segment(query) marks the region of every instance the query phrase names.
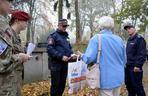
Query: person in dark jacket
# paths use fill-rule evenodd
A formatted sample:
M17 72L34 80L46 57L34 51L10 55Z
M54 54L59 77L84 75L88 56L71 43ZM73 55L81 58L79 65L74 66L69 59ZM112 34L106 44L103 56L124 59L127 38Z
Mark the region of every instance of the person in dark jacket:
M145 93L142 82L143 75L143 71L142 67L146 59L146 43L143 37L139 35L136 31L135 27L132 24L128 23L129 24L125 24L124 28L127 32L128 31L129 36L130 36L128 40L126 49L127 55L127 62L125 70L125 81L126 87L128 91L128 96L146 96Z
M48 43L47 48L48 54L51 59L50 61L51 65L50 64L51 68L50 66L51 74L51 86L50 95L53 96L62 96L63 93L65 88L67 74L68 68L68 61L70 60L71 56L73 53L72 48L69 42L69 39L68 34L66 30L66 29L69 25L67 24L67 20L65 19L61 19L60 21L59 19L58 25L58 29L54 32L49 35L48 39Z

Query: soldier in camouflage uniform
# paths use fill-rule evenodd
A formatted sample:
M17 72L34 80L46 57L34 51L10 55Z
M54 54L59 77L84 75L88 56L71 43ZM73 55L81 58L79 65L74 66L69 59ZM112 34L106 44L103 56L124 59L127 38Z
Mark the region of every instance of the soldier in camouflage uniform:
M25 30L27 26L27 22L30 18L29 14L23 11L14 11L13 13L12 11L11 19L9 23L12 29L13 37L12 35L13 47L13 54L24 53L24 48L21 43L21 40L19 35L21 31ZM15 87L16 85L17 92L19 96L21 96L21 89L23 77L24 69L23 62L15 62L16 64L14 65L17 65L14 70L14 72L16 75L15 74L16 78L16 82L17 80Z
M23 62L28 60L29 58L29 56L23 53L16 54L12 54L12 50L13 46L12 41L12 32L8 22L7 21L4 16L6 16L10 11L11 5L11 1L13 0L0 0L0 96L20 96L16 94L18 93L17 92L15 88L16 80L14 69L16 65L15 64L14 62L22 61Z

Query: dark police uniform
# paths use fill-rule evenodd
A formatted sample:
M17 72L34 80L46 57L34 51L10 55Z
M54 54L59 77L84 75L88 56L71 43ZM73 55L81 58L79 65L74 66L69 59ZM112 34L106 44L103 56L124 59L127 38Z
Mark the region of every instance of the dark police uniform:
M63 32L57 29L54 33L50 34L50 36L48 38L48 43L47 48L48 54L51 58L51 69L50 67L51 71L51 96L62 96L62 94L64 90L66 82L67 73L68 69L68 62L66 62L62 61L63 56L65 56L70 57L72 53L73 53L72 48L68 40L69 38L68 39L68 34L67 32Z
M144 90L142 82L143 75L143 71L142 67L146 59L146 43L143 37L137 34L135 34L135 36L129 38L127 44L126 53L127 51L127 62L125 70L125 82L127 89L129 93L128 92L128 96L146 96ZM134 72L134 67L136 67L140 68L141 71L139 72Z

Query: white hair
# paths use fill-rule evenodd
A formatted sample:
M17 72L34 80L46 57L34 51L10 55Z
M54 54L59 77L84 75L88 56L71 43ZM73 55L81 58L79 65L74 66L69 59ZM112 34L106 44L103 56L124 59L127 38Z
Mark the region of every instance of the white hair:
M99 28L102 29L106 28L109 29L113 29L114 27L114 19L112 17L106 16L104 16L100 18L99 21Z

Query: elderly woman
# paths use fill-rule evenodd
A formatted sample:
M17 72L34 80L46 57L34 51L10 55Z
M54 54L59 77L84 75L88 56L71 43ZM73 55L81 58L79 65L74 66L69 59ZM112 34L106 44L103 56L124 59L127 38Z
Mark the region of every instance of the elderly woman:
M100 95L103 96L119 96L120 94L120 89L122 85L124 82L124 67L126 63L126 56L125 47L123 41L120 37L113 34L112 30L114 27L114 21L111 17L105 16L104 16L100 18L99 23L101 38L101 46L100 62L100 74L101 78L100 83ZM94 35L89 42L88 46L85 53L83 54L82 55L79 51L78 54L80 54L83 61L87 64L92 63L96 63L98 54L98 34Z

